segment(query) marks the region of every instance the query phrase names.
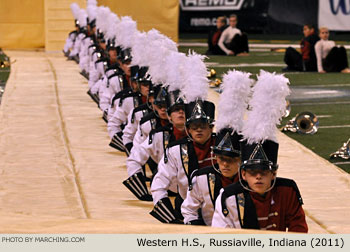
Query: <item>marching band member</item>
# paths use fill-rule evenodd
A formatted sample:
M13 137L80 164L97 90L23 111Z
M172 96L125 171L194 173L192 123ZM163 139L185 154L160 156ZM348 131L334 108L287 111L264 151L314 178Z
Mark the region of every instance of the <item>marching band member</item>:
M180 90L176 90L169 93L167 97L167 113L169 117L170 124L151 131L146 140L141 144L134 147L131 151L130 155L127 160L128 179L123 182L123 183L135 196L141 200L147 200L152 201L152 197L149 194L144 180L145 175L142 171L142 166L151 158L158 164L164 154L164 150L167 148L168 144L181 139L187 136L184 129L185 121L184 102L180 95ZM140 181L138 185L136 181ZM168 157L164 156L165 160ZM142 191L137 189L142 188Z
M80 8L78 4L76 3L72 3L70 6L71 10L75 20L74 19L75 25L75 30L69 33L68 38L67 36L66 42L64 46L63 52L66 57L69 57L70 51L71 50L73 49L75 41L79 33L79 24L78 17Z
M240 148L239 141L241 138L240 133L242 129L244 115L246 111L248 99L252 82L249 78L249 74L236 71L229 71L223 78L223 84L220 86L222 91L218 106L218 118L216 121L216 129L218 132L212 154L216 157L217 163L196 171L191 175L191 185L187 193L187 196L182 205L181 212L184 217L184 224L201 225L211 225L212 217L214 212L215 202L221 188L238 181L238 169L240 165Z
M281 75L277 75L261 71L256 84L253 89L254 93L250 102L252 109L248 114L248 118L243 127L242 133L244 140L241 144L241 152L242 164L239 171L240 178L239 182L222 189L216 201L216 206L212 221L212 226L219 227L241 228L298 232L307 232L308 228L305 219L305 214L302 207L303 202L296 184L293 180L289 179L276 177L278 167L277 163L278 147L276 135L277 128L276 127L284 113L285 107L285 98L290 92L287 84L289 80Z
M187 61L183 65L183 73L180 74L184 76L184 95L189 103L185 104L186 128L189 137L187 137L169 144L164 154L167 158L160 161L158 167L158 171L154 177L151 187L151 191L155 207L150 214L161 222L168 223L180 223L182 218L180 209L182 202L186 197L188 187L191 174L196 170L210 165L212 163L211 148L214 144L216 135L212 135L215 110L215 105L209 101L205 100L208 92L208 81L206 77L206 67L203 61L203 56L192 54L187 57ZM167 191L177 185L179 194L175 201L175 211L168 197Z

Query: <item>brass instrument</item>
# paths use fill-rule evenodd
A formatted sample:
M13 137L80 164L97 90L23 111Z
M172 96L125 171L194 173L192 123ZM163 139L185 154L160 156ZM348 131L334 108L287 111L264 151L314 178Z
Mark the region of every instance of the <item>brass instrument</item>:
M330 158L338 158L336 157L342 158L347 160L350 159L350 138L346 141L348 142L343 143L343 146L341 147L335 152L331 154L330 153Z
M207 77L208 78L212 78L216 77L216 73L215 69L212 69L208 72Z
M319 126L319 122L317 116L310 112L303 112L298 114L287 123L282 129L282 131L286 132L287 131L296 132L302 134L315 134L317 131Z

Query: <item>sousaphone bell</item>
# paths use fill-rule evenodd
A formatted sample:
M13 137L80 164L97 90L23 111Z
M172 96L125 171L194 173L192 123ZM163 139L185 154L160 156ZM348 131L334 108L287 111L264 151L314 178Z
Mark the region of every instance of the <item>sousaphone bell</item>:
M317 116L310 112L303 112L298 114L287 123L282 129L283 133L284 132L288 131L295 132L302 134L315 134L317 131L319 126L319 122Z

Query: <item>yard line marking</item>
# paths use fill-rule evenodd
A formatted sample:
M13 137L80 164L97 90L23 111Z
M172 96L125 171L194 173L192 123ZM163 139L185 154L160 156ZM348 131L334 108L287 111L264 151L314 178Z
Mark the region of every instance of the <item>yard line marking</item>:
M264 67L262 66L269 67L281 67L285 66L285 64L277 63L256 63L250 64L246 63L238 64L220 64L216 62L206 62L207 67L208 66L221 68L219 67Z
M311 102L305 103L292 103L292 106L297 106L312 105L326 105L341 104L346 104L344 105L350 104L350 101L343 101L345 102L339 101L340 102L335 101L333 102L319 102L309 103Z
M296 48L300 48L300 44L285 44L287 43L281 44L271 44L273 43L267 44L260 44L262 43L257 44L253 43L249 43L249 48L286 48L291 47ZM179 41L178 46L186 46L203 47L207 47L208 45L207 43L201 42L180 42ZM343 46L347 49L350 49L350 45L341 45Z
M336 125L334 126L319 126L320 129L325 129L340 128L350 128L350 125Z
M350 164L350 161L346 161L344 162L335 162L332 164L336 165L349 164Z
M339 91L335 90L319 90L317 91L305 91L304 94L336 94L340 93Z
M317 115L317 118L327 118L334 117L332 115Z

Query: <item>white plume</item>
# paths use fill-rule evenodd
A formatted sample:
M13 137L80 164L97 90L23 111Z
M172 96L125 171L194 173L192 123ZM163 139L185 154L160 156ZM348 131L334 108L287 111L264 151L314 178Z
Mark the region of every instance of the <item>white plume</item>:
M72 13L75 19L78 19L80 7L79 6L77 3L72 3L70 6Z
M206 66L204 62L205 56L198 54L194 52L190 52L183 66L184 71L184 87L183 92L186 98L186 101L189 102L196 101L197 99L206 100L208 93L209 85L207 77L207 70Z
M86 9L88 17L90 22L94 20L95 18L96 20L97 11L97 7L93 5L88 5Z
M85 10L84 9L80 9L79 12L78 19L80 28L81 27L85 27L87 24L87 14Z
M111 12L110 12L106 19L107 21L107 25L106 38L108 39L112 39L117 36L116 35L117 26L120 21L118 17L115 13Z
M121 46L123 49L130 48L132 47L133 39L134 36L137 31L137 26L136 22L130 17L128 16L123 16L118 24L116 28L116 44Z
M87 6L97 6L97 0L87 0Z
M134 34L133 40L134 40L131 48L132 48L131 52L132 58L132 64L134 65L145 66L149 66L149 62L147 58L146 57L147 51L149 46L147 42L147 33L145 32L138 32Z
M163 70L163 68L166 63L166 59L169 54L173 51L177 52L177 48L175 43L169 38L158 31L154 29L148 31L146 37L146 41L143 41L146 45L145 51L141 53L143 58L147 62L149 68L148 73L150 74L151 78L154 83L164 83L166 79L166 71Z
M108 29L109 25L108 19L105 17L109 17L110 14L111 16L111 12L109 8L104 6L101 6L97 8L96 23L97 28L100 30L105 34L106 34Z
M224 128L231 128L238 133L242 132L243 124L243 118L248 106L248 102L251 89L251 87L254 81L248 77L252 74L234 70L229 72L223 76L223 82L220 87L222 91L218 105L218 118L216 121L216 131L218 132Z
M166 57L165 59L165 63L163 66L163 70L165 74L165 79L163 85L163 86L168 87L168 91L181 90L183 90L184 86L184 83L183 74L185 70L183 67L185 63L187 58L185 54L183 53L178 52L174 51L169 51L169 53Z
M249 103L252 109L252 110L248 112L248 118L244 123L242 132L245 140L246 138L248 143L249 144L262 142L268 139L277 142L276 133L277 129L276 125L278 125L284 113L286 104L285 98L290 94L290 90L288 86L289 80L282 75L266 72L261 70L256 84L253 88L253 94Z

